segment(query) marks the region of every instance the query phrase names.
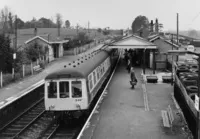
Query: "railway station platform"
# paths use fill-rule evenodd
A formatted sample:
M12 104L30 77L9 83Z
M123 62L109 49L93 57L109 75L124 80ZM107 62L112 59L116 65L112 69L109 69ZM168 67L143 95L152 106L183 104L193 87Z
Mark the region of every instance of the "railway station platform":
M141 68L135 68L135 71L138 82L134 89L131 89L130 82L130 76L127 71L124 63L122 59L118 65L112 79L103 96L99 104L91 117L85 127L80 137L82 139L186 139L191 135L184 120L184 116L180 114L180 110L179 108L172 98L173 88L170 83L146 83L143 78L141 74L142 70ZM174 118L173 127L172 129L163 126L163 122L161 112L161 110L166 110L169 104L171 107ZM152 73L152 71L148 69L147 73Z
M103 44L101 44L94 47L93 47L87 51L78 55L70 56L65 56L57 59L47 65L44 70L37 74L31 75L33 76L26 77L23 79L10 84L2 88L0 88L0 109L9 103L10 103L16 99L36 88L44 83L44 79L46 76L48 74L68 64L68 62L75 60L79 57L80 57L88 53L90 53L97 50L103 46Z

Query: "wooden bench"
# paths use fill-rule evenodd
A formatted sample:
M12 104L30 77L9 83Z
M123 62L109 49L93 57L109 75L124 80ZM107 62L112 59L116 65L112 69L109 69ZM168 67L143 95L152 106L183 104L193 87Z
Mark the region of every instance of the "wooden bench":
M171 130L172 130L174 118L170 105L169 105L167 109L168 110L162 110L161 113L163 121L164 128L165 127L171 128Z
M38 66L34 66L33 69L35 71L39 71L43 69L39 66L41 65L36 65Z

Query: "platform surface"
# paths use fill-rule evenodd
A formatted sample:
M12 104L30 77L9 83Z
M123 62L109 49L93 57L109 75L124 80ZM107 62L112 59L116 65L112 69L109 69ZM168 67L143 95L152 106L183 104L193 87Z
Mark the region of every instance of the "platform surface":
M106 92L101 101L87 125L85 129L82 134L81 139L186 139L189 133L183 130L184 124L180 117L176 114L178 111L171 96L171 94L173 91L171 84L165 84L167 83L159 84L150 83L146 84L143 80L141 73L142 69L138 68L135 69L136 76L138 80L138 83L133 91L129 83L130 79L130 75L128 73L122 60L121 61L108 87ZM175 118L173 131L168 128L164 128L162 119L161 110L166 110L168 105L170 105L172 109Z
M13 100L19 97L24 93L28 92L32 87L37 86L38 83L42 83L45 77L50 73L58 69L59 69L65 65L66 65L71 61L76 60L77 58L82 56L88 53L95 51L103 46L104 45L100 44L95 47L93 47L87 51L78 55L70 56L65 56L57 59L53 61L47 65L44 70L37 74L32 75L28 77L26 77L20 81L17 81L6 86L2 88L0 88L0 108L7 104L8 102Z

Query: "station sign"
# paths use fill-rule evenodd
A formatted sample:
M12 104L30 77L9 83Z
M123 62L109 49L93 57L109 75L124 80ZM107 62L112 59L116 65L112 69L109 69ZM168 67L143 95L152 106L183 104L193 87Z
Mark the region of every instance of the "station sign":
M199 110L199 98L196 94L195 96L195 107L198 112Z
M16 53L13 53L13 59L16 59Z
M194 52L195 51L195 47L192 45L188 45L187 47L187 51Z

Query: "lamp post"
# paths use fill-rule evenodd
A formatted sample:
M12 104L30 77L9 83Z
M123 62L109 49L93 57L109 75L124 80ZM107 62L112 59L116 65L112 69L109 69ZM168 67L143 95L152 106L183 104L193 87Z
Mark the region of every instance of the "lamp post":
M200 53L190 52L192 51L188 51L182 50L184 51L180 50L170 50L169 49L168 54L176 55L177 56L183 54L190 54L198 56L198 85L197 83L198 88L198 92L197 94L199 99L200 97ZM200 112L199 110L200 106L200 102L198 108L197 112L197 116L196 119L197 117L196 122L197 120L196 127L196 131L195 138L193 139L200 139L200 129L199 131L200 125L200 118L199 120Z

